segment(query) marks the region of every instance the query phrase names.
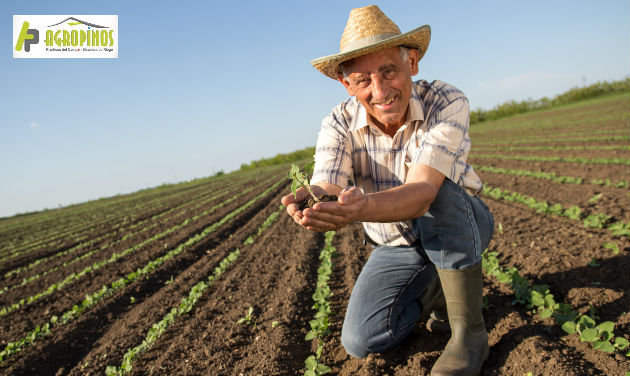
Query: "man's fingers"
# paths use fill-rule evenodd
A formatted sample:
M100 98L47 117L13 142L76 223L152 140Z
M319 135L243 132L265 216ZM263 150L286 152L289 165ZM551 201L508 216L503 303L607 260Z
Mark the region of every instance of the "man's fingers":
M340 194L338 198L339 202L346 205L351 204L359 199L363 196L363 194L359 188L355 187L346 187Z
M324 212L339 215L341 215L343 211L342 206L337 202L332 201L330 202L320 202L316 203L313 207L313 211L314 210L320 213Z
M346 225L348 221L342 216L337 215L327 212L317 211L313 209L306 209L303 213L304 221L303 219L301 223L306 226L313 225L317 224L320 228L322 223L327 223L332 225L332 227L337 228L342 227Z
M295 198L294 198L293 194L288 194L290 195L286 195L281 198L281 203L286 206L287 206L292 203L295 202Z
M320 232L324 232L338 229L339 227L332 223L324 221L317 220L312 218L308 218L304 217L305 218L300 224L308 229L308 230Z

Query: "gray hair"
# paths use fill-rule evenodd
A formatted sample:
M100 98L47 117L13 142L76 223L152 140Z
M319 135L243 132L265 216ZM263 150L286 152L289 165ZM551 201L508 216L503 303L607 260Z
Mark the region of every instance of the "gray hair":
M402 46L398 46L399 48L400 55L403 62L407 61L407 60L409 56L409 48L401 45ZM349 62L350 61L340 64L340 68L339 68L343 76L344 80L348 81L348 74L345 68L345 64Z

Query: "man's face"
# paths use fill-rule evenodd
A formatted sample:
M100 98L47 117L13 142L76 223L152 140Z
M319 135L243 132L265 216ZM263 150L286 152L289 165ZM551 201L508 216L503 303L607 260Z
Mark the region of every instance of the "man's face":
M356 97L366 109L373 121L389 130L396 130L405 123L411 92L411 77L418 73L418 50L409 49L409 58L404 62L401 57L399 47L394 47L357 58L346 64L344 68L348 76L347 82L340 74L339 79L346 88L349 94Z

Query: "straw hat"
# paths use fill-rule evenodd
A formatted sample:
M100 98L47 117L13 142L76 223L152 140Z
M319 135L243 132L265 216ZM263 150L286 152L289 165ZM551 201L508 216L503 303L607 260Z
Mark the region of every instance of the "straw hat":
M419 61L427 50L430 39L430 25L425 25L403 34L395 23L388 18L375 4L366 7L353 9L350 14L340 42L340 53L322 57L312 60L311 64L322 73L331 78L337 80L337 75L340 70L340 64L351 59L377 51L401 45L419 50Z

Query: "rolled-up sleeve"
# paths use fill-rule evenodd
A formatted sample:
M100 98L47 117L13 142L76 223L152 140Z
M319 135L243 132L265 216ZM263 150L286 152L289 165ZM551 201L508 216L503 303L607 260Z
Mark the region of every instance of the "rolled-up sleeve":
M316 146L314 172L311 181L312 185L321 182L326 182L345 187L352 173L351 142L348 136L348 126L343 111L343 104L334 109L322 122Z
M456 98L441 109L432 112L431 116L426 120L427 124L418 136L420 141L418 146L411 154L411 164L424 164L436 169L454 182L459 182L466 168L466 161L470 146L470 140L468 136L469 118L469 102L463 95Z

